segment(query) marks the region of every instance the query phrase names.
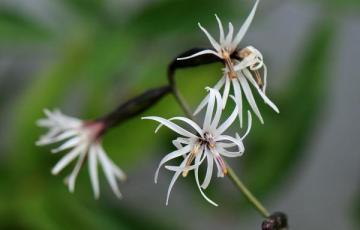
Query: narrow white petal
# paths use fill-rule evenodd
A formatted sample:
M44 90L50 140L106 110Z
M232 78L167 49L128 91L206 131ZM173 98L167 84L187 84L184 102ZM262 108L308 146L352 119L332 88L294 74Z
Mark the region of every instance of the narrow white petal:
M242 139L237 139L227 135L223 135L219 136L216 140L217 142L224 141L228 141L234 143L238 148L240 152L244 152L245 149L243 143L242 144Z
M104 152L99 149L98 150L98 155L99 161L102 166L104 172L108 182L111 188L115 195L119 198L123 197L122 196L118 187L116 179L114 174L113 173L113 168L111 164L106 156Z
M211 90L209 90L209 99L205 116L203 124L203 129L205 130L209 130L211 122L212 115L214 107L215 101L215 95L213 91Z
M166 200L166 205L168 205L169 199L171 192L172 189L176 181L181 174L182 172L182 170L178 170L178 172L177 170L172 178L168 188ZM186 164L187 158L188 160L189 154L182 162L180 165L182 167L184 167Z
M229 77L226 77L225 85L223 95L222 101L222 105L223 109L225 108L229 94L230 88L230 81Z
M250 82L256 89L260 95L263 99L265 103L269 105L275 112L279 113L279 109L277 107L264 93L259 87L258 85L252 76L249 70L245 69L243 70L246 77Z
M198 137L188 131L184 129L172 122L166 119L159 117L154 116L150 116L148 117L144 117L141 119L153 120L163 124L164 125L170 129L181 135L188 137L192 137L194 138Z
M92 146L89 149L89 157L88 155L89 160L88 162L90 178L94 194L96 200L97 199L98 199L100 195L99 182L97 166L97 151L96 147Z
M110 165L112 169L113 174L117 177L116 178L120 180L121 181L125 181L127 177L125 173L109 158L103 147L99 144L97 144L96 147L97 147L97 151L101 152L104 157L105 157L107 161Z
M62 157L60 161L54 166L51 172L55 175L57 174L63 169L72 161L78 156L80 155L84 148L83 146L79 146L79 147L73 149L68 153Z
M81 137L77 136L76 136L72 138L67 141L59 147L52 150L51 151L52 153L56 153L67 149L72 148L78 145L79 145L80 141L81 141Z
M199 56L207 54L211 54L216 56L220 58L222 58L218 53L212 50L208 49L206 50L200 51L192 55L184 57L177 58L177 60L185 60L193 58Z
M218 125L221 118L222 112L222 101L221 96L218 90L212 89L215 93L216 101L217 108L216 106L216 112L213 118L211 125L211 129L215 129Z
M233 37L234 28L231 22L228 25L229 30L225 40L226 46L230 48L233 49L237 47L230 47L231 45L231 44Z
M258 117L261 123L263 124L264 122L259 110L257 106L254 98L249 85L245 77L244 76L240 76L239 80L242 87L245 95L250 106L254 112Z
M197 167L195 170L195 177L196 183L201 194L209 203L215 206L219 206L204 194L206 193L203 192L199 182L199 174L198 170L199 171ZM195 163L198 163L200 161L200 157L198 155L195 159Z
M225 122L221 123L223 124L217 128L217 133L220 134L226 131L231 125L235 120L238 114L239 110L239 108L236 102L234 97L231 96L235 102L236 104L236 105L232 113Z
M239 31L235 37L232 43L233 47L237 47L240 42L244 36L248 29L254 17L259 1L260 0L257 0L252 10L242 26L241 27Z
M68 130L52 138L48 138L47 140L43 140L38 142L39 143L42 145L53 144L51 143L59 142L74 136L78 134L78 131L74 130Z
M189 125L196 130L199 135L202 136L203 136L203 132L201 128L193 121L188 118L184 117L172 117L174 118L168 119L169 121L178 120L182 121ZM161 124L156 128L155 133L157 133L159 129L164 125L162 124Z
M220 39L219 37L220 41L220 45L224 44L225 37L224 35L224 31L222 23L218 16L215 14L216 19L218 23L220 34Z
M220 155L227 157L233 158L234 157L239 157L243 155L243 152L239 150L240 151L229 151L221 147L220 147L216 149L218 150L216 151L218 151Z
M209 98L209 93L201 102L199 105L196 109L194 113L194 115L197 115L205 106L208 102ZM224 78L224 76L215 84L216 85L212 88L218 90L223 86L225 82L226 76Z
M204 27L203 28L199 22L198 25L200 28L205 34L214 48L215 48L216 51L220 51L221 49L220 45L218 43L209 33Z
M250 111L248 111L248 126L246 132L242 137L241 140L242 138L242 140L246 138L246 137L249 133L251 129L252 125L252 116Z
M157 183L158 179L158 177L159 171L162 166L162 165L171 160L189 152L191 152L190 151L192 147L191 145L188 145L178 150L172 152L168 154L161 160L155 173L155 177L154 178L155 183Z
M235 96L235 99L237 103L239 110L238 112L239 116L240 126L242 129L243 125L243 113L242 108L243 110L242 101L242 97L241 88L237 78L232 80L232 83Z
M213 162L214 160L212 154L208 151L210 150L205 149L205 154L207 158L207 168L205 177L203 182L201 186L204 189L206 189L208 186L211 180L212 175L213 171Z
M78 160L75 166L75 167L72 172L68 178L68 187L70 192L73 193L75 188L75 184L77 176L82 166L84 161L87 154L85 150L86 149L82 149Z
M264 63L263 65L264 71L263 69L264 73L264 81L263 79L264 82L263 89L262 89L265 95L266 91L267 85L267 74L268 70L267 72L267 67Z

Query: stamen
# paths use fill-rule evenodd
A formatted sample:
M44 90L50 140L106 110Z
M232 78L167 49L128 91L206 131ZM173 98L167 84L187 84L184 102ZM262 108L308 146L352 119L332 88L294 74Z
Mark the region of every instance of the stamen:
M255 73L256 81L260 88L262 89L263 87L263 82L261 78L261 76L258 70L254 70L253 72Z
M228 76L231 79L233 79L237 77L237 75L234 69L234 67L229 54L227 51L223 51L222 54L224 58L225 64L228 68L229 69Z
M183 171L182 176L185 177L187 176L189 172L189 168L191 164L195 158L199 151L199 147L200 147L197 143L192 150L191 150L189 158L187 159L185 167Z
M217 160L220 165L220 166L222 169L224 175L227 175L228 172L227 167L225 163L220 155L216 155L215 159Z

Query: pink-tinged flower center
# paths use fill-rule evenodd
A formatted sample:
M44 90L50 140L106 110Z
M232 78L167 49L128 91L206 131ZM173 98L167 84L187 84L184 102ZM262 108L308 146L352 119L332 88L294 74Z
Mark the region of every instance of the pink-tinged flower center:
M104 122L98 121L91 121L83 123L83 127L84 131L86 132L89 139L94 141L99 139L103 133L105 129L105 125Z
M233 79L237 77L237 75L234 69L234 66L230 56L230 53L228 51L224 50L222 50L222 55L224 59L226 67L229 69L228 73L228 77L231 79Z

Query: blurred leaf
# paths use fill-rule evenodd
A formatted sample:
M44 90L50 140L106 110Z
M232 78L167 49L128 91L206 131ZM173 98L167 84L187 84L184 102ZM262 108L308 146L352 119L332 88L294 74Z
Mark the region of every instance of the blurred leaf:
M19 41L25 42L43 40L49 37L49 32L44 28L32 22L27 19L12 12L0 9L0 41L12 41L10 42Z

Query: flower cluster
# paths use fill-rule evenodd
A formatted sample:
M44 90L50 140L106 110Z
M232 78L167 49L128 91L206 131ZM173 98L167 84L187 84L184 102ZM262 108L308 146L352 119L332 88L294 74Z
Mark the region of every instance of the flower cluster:
M104 123L100 121L93 121L85 122L76 118L70 117L63 114L57 110L53 111L45 110L47 118L41 119L37 122L39 126L49 129L48 133L40 137L36 144L41 146L61 142L65 142L58 147L52 150L53 153L57 153L65 150L71 150L52 168L52 174L56 175L77 158L78 158L77 162L71 174L65 180L68 186L70 193L74 191L77 176L86 158L88 158L89 172L92 186L95 198L98 198L100 194L97 164L98 161L102 167L111 188L117 197L122 198L117 184L117 180L124 181L126 177L125 173L110 160L102 147L100 137L105 127Z
M266 95L267 73L267 68L264 63L262 54L253 46L249 46L242 49L238 48L254 17L259 1L257 0L250 14L236 35L234 37L234 28L231 22L228 25L228 33L225 35L222 22L217 15L215 15L219 26L220 34L219 42L216 41L205 28L198 24L200 28L205 34L212 45L213 49L205 49L189 56L177 58L178 61L187 60L203 55L213 55L222 60L224 64L223 75L213 88L207 88L209 93L201 102L193 114L196 115L206 107L206 112L203 124L201 127L194 121L184 117L176 117L169 119L154 116L142 118L153 120L162 124L155 131L156 133L163 124L181 136L172 142L177 149L166 155L161 161L155 175L155 182L157 182L158 172L161 166L174 159L183 156L184 158L179 166L172 166L166 165L165 168L175 172L168 189L166 204L168 203L170 193L175 182L181 174L185 177L190 170L194 170L195 178L198 188L205 199L212 204L217 205L206 196L202 190L207 188L212 177L214 161L217 168L217 177L223 177L227 172L227 166L222 157L238 157L242 155L245 149L242 141L249 132L251 128L251 114L248 110L248 127L246 133L241 137L236 133L235 137L223 134L239 116L240 128L242 128L243 122L243 107L242 94L244 94L249 106L263 124L263 119L257 105L250 86L252 85L267 105L269 105L274 111L279 112L277 107ZM235 103L235 109L227 119L220 125L219 124L223 110L227 105L229 97L233 99ZM200 186L198 169L206 158L207 164L207 168L204 180ZM172 121L180 121L191 127L192 131L186 130ZM231 84L233 89L233 96L230 93ZM259 73L262 68L263 76ZM223 88L222 96L219 92ZM228 151L232 149L236 148L236 151Z

